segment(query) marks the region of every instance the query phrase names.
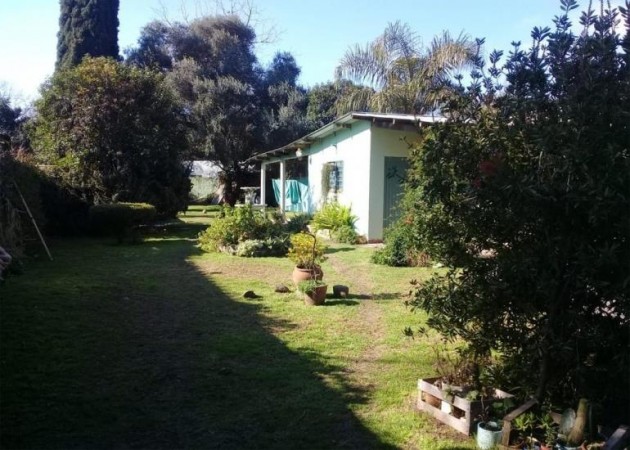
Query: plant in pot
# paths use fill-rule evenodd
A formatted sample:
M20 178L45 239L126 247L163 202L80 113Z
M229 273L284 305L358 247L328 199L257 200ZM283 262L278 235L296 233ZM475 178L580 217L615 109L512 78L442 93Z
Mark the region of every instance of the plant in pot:
M325 302L327 291L327 284L326 284L320 280L314 279L300 281L297 286L298 291L303 292L304 300L305 304L310 306L319 305L323 305Z
M534 450L534 442L533 433L536 423L536 416L531 411L517 416L514 420L514 427L518 432L518 436L515 445L510 447L524 450Z
M325 259L324 253L326 248L322 243L318 241L315 235L311 233L301 232L291 236L290 241L291 244L287 256L296 264L292 276L293 280L296 286L302 281L314 279L321 280L323 275L320 265Z
M475 380L477 379L478 365L476 361L472 358L463 350L450 351L436 347L436 358L434 366L440 380L440 387L443 399L441 406L442 411L449 414L452 413L452 406L455 396L464 396L476 386Z
M483 450L494 448L501 442L502 436L502 419L514 406L514 401L510 398L501 399L493 402L487 406L483 404L483 395L481 396L482 408L482 413L477 428L477 434L476 438L478 447Z
M540 427L543 433L543 436L541 441L540 450L551 450L555 448L556 441L558 430L558 428L550 414L546 412L540 420Z
M435 347L435 362L434 366L437 373L440 378L440 386L445 398L452 399L454 395L458 395L465 396L467 392L472 390L475 383L477 368L477 363L462 350L451 351Z

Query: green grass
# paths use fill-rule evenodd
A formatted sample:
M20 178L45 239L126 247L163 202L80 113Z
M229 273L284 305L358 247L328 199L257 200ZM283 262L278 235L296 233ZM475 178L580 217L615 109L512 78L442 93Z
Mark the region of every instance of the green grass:
M410 314L402 302L410 279L428 277L430 270L380 267L369 263L370 248L334 246L324 267L326 282L350 285L351 295L345 300L329 299L324 307L305 307L296 294L276 294L275 284L289 284L292 265L287 258L251 259L200 253L194 245L194 237L217 211L195 207L178 222L157 230L138 245L116 245L106 240L80 239L51 241L54 263L39 257L28 261L23 275L10 277L0 290L0 446L4 448L219 448L223 449L250 448L393 448L440 449L473 448L472 442L412 409L417 378L431 374L432 342L407 339L401 331L407 326L422 324L423 316ZM253 289L260 298L243 299L242 292Z

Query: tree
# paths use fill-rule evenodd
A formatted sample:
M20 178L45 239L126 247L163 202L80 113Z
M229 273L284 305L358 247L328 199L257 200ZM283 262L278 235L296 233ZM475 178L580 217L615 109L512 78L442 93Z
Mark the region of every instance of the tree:
M260 140L259 129L259 113L255 94L249 85L231 77L221 77L216 80L196 80L195 85L195 101L193 105L192 116L196 125L197 148L202 151L204 156L218 165L221 170L225 201L231 205L235 203L240 195L239 187L246 171L243 162L252 155L252 149L256 149Z
M119 0L61 0L60 5L61 10L59 22L60 28L58 34L56 69L60 69L75 66L80 63L84 56L88 55L94 57L102 56L119 59L118 34L118 20Z
M345 99L352 98L367 97L373 95L375 91L369 87L355 85L352 81L342 79L313 86L308 92L307 120L315 123L317 127L323 126L340 116L346 109L343 103ZM357 106L356 108L360 110L368 109L367 106L363 107Z
M424 113L434 110L439 106L436 101L439 97L439 92L450 85L449 78L456 69L463 68L471 62L475 55L473 43L463 34L454 39L448 32L434 38L429 48L423 48L417 35L405 24L396 22L389 24L383 34L364 47L357 45L346 52L337 69L337 77L350 79L359 83L365 83L375 90L365 89L355 91L345 99L343 106L345 111L356 110L369 110L381 112L416 113Z
M91 203L108 203L114 201L146 202L153 204L161 215L170 216L185 208L190 184L183 161L188 159L188 145L186 131L181 121L174 95L165 85L162 76L156 73L126 66L107 58L87 58L77 67L58 71L44 88L41 99L36 102L37 115L32 128L33 147L40 162L53 166L56 176L80 196Z
M261 73L253 49L255 34L251 28L245 25L237 17L206 17L194 21L189 25L175 24L170 28L169 53L173 55L173 70L167 75L169 82L177 92L188 122L195 158L211 160L222 169L225 200L232 205L238 199L245 169L244 161L260 149L261 140L260 129L261 113L257 93Z
M266 148L273 149L287 144L312 131L317 128L317 124L307 119L306 112L308 101L306 90L296 83L301 70L294 58L289 52L277 52L270 65L262 75L260 95L263 112L264 140Z
M513 382L539 397L575 402L580 396L629 403L627 388L617 382L630 374L630 275L630 120L630 20L627 9L621 8L627 33L622 42L613 30L618 14L604 7L599 15L589 9L581 14L582 34L572 35L568 13L577 7L575 0L562 0L563 12L554 19L555 28L533 28L531 49L525 50L516 42L504 66L500 65L501 52L492 52L487 70L481 60L472 74L472 86L445 100L448 122L429 131L423 146L414 152L408 194L416 198L410 211L423 219L417 229L433 256L451 269L448 273L418 287L413 304L429 313L428 323L448 338L465 340L474 355L496 354Z
M21 109L17 107L15 108L11 106L11 101L9 97L1 93L0 94L0 151L4 150L8 150L11 146L12 141L18 130L19 126L19 118L21 114Z
M276 52L272 61L264 76L266 85L271 86L277 85L285 83L293 87L297 86L297 79L301 73L301 69L297 64L294 57L289 52Z
M144 68L162 71L168 71L172 69L173 60L172 60L170 44L170 27L165 23L158 21L152 21L141 29L137 47L126 50L126 62L134 66Z
M300 69L290 53L277 53L267 71L260 68L253 50L256 36L253 29L236 16L208 16L183 24L152 23L143 29L138 48L129 52L128 62L143 67L157 67L167 72L167 80L177 93L188 123L196 158L211 160L221 168L224 184L224 198L229 203L234 203L240 195L240 188L247 170L245 161L255 153L264 150L266 146L281 146L311 130L312 126L304 119L307 101L304 89L296 84Z

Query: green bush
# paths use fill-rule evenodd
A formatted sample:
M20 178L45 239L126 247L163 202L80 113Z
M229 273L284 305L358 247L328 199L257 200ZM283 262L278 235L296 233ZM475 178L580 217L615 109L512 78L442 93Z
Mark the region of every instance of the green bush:
M287 256L295 263L297 267L305 269L311 269L325 260L324 253L326 249L326 246L316 239L315 235L304 233L299 233L291 236L290 241L291 245Z
M359 237L353 226L347 225L343 225L336 230L333 234L333 239L338 242L343 243L349 244L353 245L357 243Z
M156 210L154 206L146 203L115 203L111 204L94 205L89 208L89 218L91 230L98 234L116 236L120 243L126 235L128 235L139 225L151 222L156 217Z
M286 232L290 234L294 234L308 231L308 225L312 219L312 215L305 213L299 213L288 220L285 226Z
M288 250L288 241L286 237L277 237L275 238L271 237L264 240L251 239L239 243L234 254L237 256L246 257L261 257L284 256Z
M154 205L160 217L175 217L176 213L186 209L190 187L189 172L184 162L188 156L189 142L188 129L182 118L177 98L165 82L162 74L148 70L134 68L108 58L86 58L78 66L57 71L45 85L35 106L37 111L28 129L35 155L39 163L54 169L56 178L90 204L111 203L116 201L148 203Z
M80 194L61 184L61 181L53 177L48 177L42 184L40 189L42 202L42 207L46 217L46 230L49 234L61 236L76 236L86 234L90 229L89 216L90 204L80 196Z
M404 218L397 221L385 231L384 241L385 247L373 253L371 260L373 263L395 267L414 266L424 267L429 265L430 260L426 253L420 249L413 220L410 218Z
M630 259L630 219L628 197L630 185L629 69L630 41L630 11L589 7L579 15L583 30L576 36L568 15L577 3L565 0L551 27L533 28L530 48L523 48L516 41L504 61L501 52L492 52L489 65L480 57L471 75L471 85L445 100L447 121L428 129L422 148L413 149L406 181L419 197L435 214L424 218L427 241L437 242L430 254L450 269L418 285L409 305L428 314L420 320L452 341L464 341L475 355L496 355L504 370L523 394L558 405L575 404L582 397L597 400L603 410L612 411L612 406L630 403L628 388L618 382L630 373L629 329L630 297L628 263ZM621 17L625 36L620 39L615 26ZM610 421L623 423L623 415Z
M235 254L240 243L250 240L260 240L264 241L270 238L278 238L284 235L282 222L276 215L269 216L263 212L255 211L250 204L240 207L224 207L219 218L215 219L209 227L198 236L198 244L201 249L208 252L225 252Z
M357 220L358 220L357 216L353 215L351 211L351 208L340 204L336 202L325 204L314 216L312 222L315 230L329 230L332 238L334 238L342 227L354 229ZM345 237L346 237L349 231L344 231Z

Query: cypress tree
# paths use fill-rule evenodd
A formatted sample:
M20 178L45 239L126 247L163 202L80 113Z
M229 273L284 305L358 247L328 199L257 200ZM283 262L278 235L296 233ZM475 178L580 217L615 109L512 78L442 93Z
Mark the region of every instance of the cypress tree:
M60 0L60 14L57 50L57 60L56 65L57 69L74 66L80 63L85 54L94 57L102 56L119 59L118 34L118 20L119 0Z

